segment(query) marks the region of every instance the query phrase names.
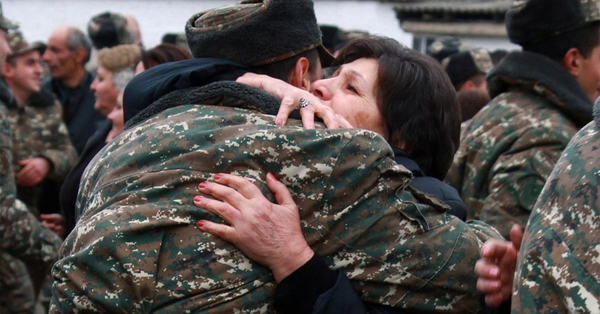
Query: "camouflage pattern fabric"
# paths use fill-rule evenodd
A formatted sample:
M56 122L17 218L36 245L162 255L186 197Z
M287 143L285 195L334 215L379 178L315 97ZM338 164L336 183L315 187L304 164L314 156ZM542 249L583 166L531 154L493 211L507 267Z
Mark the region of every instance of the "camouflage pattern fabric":
M58 249L62 241L52 232L46 228L30 213L25 205L15 198L16 192L12 167L12 140L4 103L0 99L0 233L2 237L0 241L0 251L3 256L7 253L22 260L30 265L35 265L42 270L48 269L58 257ZM8 291L1 287L0 296L7 297L13 306L20 306L23 310L28 308L26 303L18 304L23 300L11 298L11 292L19 291ZM0 271L2 275L2 284L6 284L11 278L19 278L19 274L8 275L7 270L6 260L2 257Z
M585 127L575 136L562 155L544 188L531 215L524 237L519 255L518 267L515 277L512 313L597 313L600 309L600 231L598 227L600 220L600 156L598 150L600 143L600 131L593 121Z
M457 189L468 209L467 219L480 219L498 229L503 236L508 237L513 224L517 223L525 227L536 200L561 153L579 128L591 120L592 103L577 83L558 63L532 53L510 53L505 60L489 74L493 77L488 76L488 87L494 99L480 110L464 127L460 145L445 181L450 185ZM527 79L505 75L494 75L494 71L502 70L502 65L511 66L510 73L522 72L532 76ZM527 66L517 62L526 63L531 60L538 61ZM503 86L502 92L492 92L499 86ZM574 118L574 111L580 112L579 120ZM544 78L556 79L556 82L545 82Z
M62 120L62 107L56 99L52 105L46 106L34 104L30 101L21 108L15 106L8 109L8 117L13 137L13 158L14 176L23 168L16 161L39 157L46 158L51 164L51 169L46 179L62 182L77 160L77 154L70 140L67 128ZM37 215L37 205L40 192L40 185L33 187L17 186L17 198L25 202L31 212Z
M25 264L18 259L6 253L0 254L0 313L19 313L28 314L33 312L35 306L36 298L35 289L32 281Z
M234 173L250 179L273 201L265 183L266 174L271 171L287 185L299 207L303 230L309 244L332 268L343 270L366 301L419 311L436 311L452 313L477 312L480 308L473 269L482 241L501 235L487 225L477 222L469 225L445 213L447 207L437 200L414 190L409 186L412 175L409 170L395 164L392 150L383 138L372 132L361 130L303 130L299 121L291 120L289 126L277 127L274 123L275 116L260 113L261 104L223 94L217 94L197 105L181 105L163 111L126 131L104 147L92 161L84 173L77 204L80 219L63 246L60 259L53 269L54 287L50 313L100 312L121 313L177 312L228 313L272 313L275 282L270 270L249 259L231 244L198 229L194 224L200 219L224 222L208 211L196 208L192 201L199 183L211 180L216 173Z

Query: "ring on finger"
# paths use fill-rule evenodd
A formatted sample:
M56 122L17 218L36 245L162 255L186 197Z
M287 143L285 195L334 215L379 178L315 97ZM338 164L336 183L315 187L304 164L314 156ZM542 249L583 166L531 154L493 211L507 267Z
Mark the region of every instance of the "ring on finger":
M300 98L299 103L299 105L301 109L306 107L310 105L312 105L312 103L308 100L304 98Z

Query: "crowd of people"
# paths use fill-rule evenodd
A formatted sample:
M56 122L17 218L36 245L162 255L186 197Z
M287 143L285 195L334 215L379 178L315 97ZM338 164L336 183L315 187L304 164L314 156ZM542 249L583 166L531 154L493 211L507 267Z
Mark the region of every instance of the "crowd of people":
M194 14L185 23L185 37L166 35L163 43L146 51L137 21L132 15L107 12L92 16L86 32L71 26L57 27L46 42L28 43L14 22L0 12L0 291L1 313L122 313L155 312L258 313L595 313L600 311L600 156L597 152L600 123L600 2L594 0L514 1L505 19L509 39L523 50L495 54L451 38L442 38L431 44L426 55L390 39L361 32L344 32L330 25L318 25L311 0L244 1Z

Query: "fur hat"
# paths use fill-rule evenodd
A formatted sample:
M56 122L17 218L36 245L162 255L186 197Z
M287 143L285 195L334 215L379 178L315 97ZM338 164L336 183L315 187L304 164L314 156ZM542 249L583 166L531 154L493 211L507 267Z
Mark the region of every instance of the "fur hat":
M88 34L95 48L100 49L107 47L113 47L117 45L128 44L133 44L138 40L137 36L128 29L127 24L127 20L123 15L118 13L105 12L92 17L88 24Z
M511 8L507 13L505 21L510 41L521 46L538 42L547 38L577 29L587 25L593 22L600 21L600 0L514 0Z
M194 14L187 22L185 31L190 49L194 58L212 57L225 59L249 66L257 66L275 62L289 58L311 49L318 48L321 62L324 67L329 66L334 59L322 45L321 33L317 24L312 0L245 0L235 4Z
M109 71L115 73L127 68L134 68L138 64L141 59L141 48L137 45L120 45L110 48L105 48L101 49L98 53L98 65L105 68Z
M442 61L443 66L451 80L452 84L456 87L466 81L471 77L480 74L487 75L493 66L492 60L488 51L481 48L473 48L466 51L459 52L451 55Z

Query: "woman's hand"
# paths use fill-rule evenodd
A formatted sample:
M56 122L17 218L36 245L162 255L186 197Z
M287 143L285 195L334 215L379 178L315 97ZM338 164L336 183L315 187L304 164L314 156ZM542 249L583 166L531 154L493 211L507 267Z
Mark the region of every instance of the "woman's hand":
M322 119L327 127L331 129L340 128L352 128L352 125L342 117L336 114L331 107L323 104L320 99L309 92L293 86L283 81L268 76L251 73L246 73L235 81L241 83L262 89L281 100L281 104L276 119L276 124L281 126L286 124L288 116L295 110L299 108L303 123L304 129L314 129L314 116L316 115ZM302 97L311 103L304 108L300 108L299 102Z
M478 260L475 266L475 272L478 277L477 286L478 291L485 294L485 301L488 306L496 307L501 305L505 301L509 300L512 294L513 281L519 252L523 236L523 231L519 225L515 224L510 231L511 241L506 241L493 239L486 241L481 250L482 259Z
M276 281L279 282L311 259L314 253L308 245L302 234L298 209L291 196L286 186L269 173L267 177L267 184L269 188L275 195L278 204L272 203L262 195L260 189L246 179L234 175L224 174L217 174L214 178L215 183L207 182L201 183L199 187L200 191L223 201L196 196L194 200L195 205L213 212L232 225L230 226L203 220L198 222L199 228L232 243L253 260L270 268L274 275Z

